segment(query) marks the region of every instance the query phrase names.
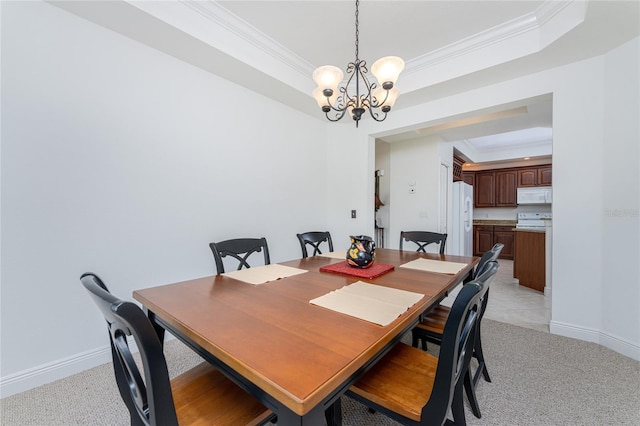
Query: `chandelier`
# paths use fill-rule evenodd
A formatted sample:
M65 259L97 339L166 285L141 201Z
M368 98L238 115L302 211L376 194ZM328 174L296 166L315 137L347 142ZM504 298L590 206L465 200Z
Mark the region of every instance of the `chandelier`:
M346 71L350 75L345 85L338 88L345 74L338 67L327 65L317 68L313 73L313 78L318 86L313 92L314 97L329 121L339 121L348 111L357 125L364 114L367 110L375 121L383 121L394 104L399 94L398 88L394 87L399 75L404 68L404 62L401 58L394 56L385 57L378 60L371 66L371 72L376 78L378 83L369 81L366 61L359 59L359 0L356 0L355 23L355 61L348 64Z

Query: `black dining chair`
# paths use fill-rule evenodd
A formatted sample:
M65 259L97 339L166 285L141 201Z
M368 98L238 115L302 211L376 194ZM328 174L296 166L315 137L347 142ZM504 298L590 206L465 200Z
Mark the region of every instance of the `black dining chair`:
M482 297L484 290L484 284L473 281L463 287L456 298L445 327L438 357L403 343L397 344L353 385L345 392L348 396L404 425L440 425L445 424L465 425L464 411L463 380L467 373L474 343L476 326ZM446 418L450 407L453 421Z
M223 258L228 256L234 258L238 261L238 265L237 270L241 270L243 267L247 268L251 267L247 260L252 254L262 252L264 256L264 265L270 264L270 259L267 241L264 237L260 238L247 238L231 239L219 242L213 242L209 244L211 250L214 258L218 274L225 273Z
M332 252L334 250L332 241L330 233L327 231L322 232L318 231L314 231L312 232L308 232L296 234L300 244L303 258L307 258L309 256L307 248L308 245L313 247L313 254L310 256L315 256L322 253L320 246L321 244L326 243L328 247L328 252Z
M500 255L503 248L504 248L504 244L500 243L496 243L491 249L484 253L482 255L474 271L472 278L473 279L479 275L479 272L483 270L486 263L490 261L497 261Z
M209 363L204 362L170 380L162 344L151 322L137 304L121 300L111 294L99 277L91 273L81 275L81 281L106 320L110 341L115 377L121 397L129 411L132 425L159 426L215 424L232 426L249 424L256 425L267 423L275 417L274 413L265 407L261 403L230 380ZM127 336L133 337L140 354L140 368L130 349Z
M447 234L436 233L425 231L401 231L400 238L399 249L403 251L403 241L415 243L418 247L415 251L420 252L426 252L425 247L430 244L439 244L439 253L444 255L445 249L445 245L447 237Z
M478 282L482 283L486 286L481 303L476 331L475 343L472 352L472 357L476 359L478 364L475 371L468 370L468 376L465 380L465 391L474 415L480 419L481 415L475 392L480 375L483 375L486 381L491 381L487 371L482 345L481 336L481 322L487 307L490 285L499 267L497 260L489 260L476 269L477 275L472 282ZM436 344L441 345L447 320L451 313L451 309L443 305L440 305L424 316L420 323L412 329L412 343L414 347L418 347L421 342L423 351L427 349L426 342L430 342ZM463 286L464 288L468 283Z

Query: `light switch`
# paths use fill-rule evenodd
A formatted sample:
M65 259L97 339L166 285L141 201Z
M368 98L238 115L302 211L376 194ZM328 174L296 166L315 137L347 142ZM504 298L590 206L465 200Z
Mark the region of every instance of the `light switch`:
M351 210L351 218L355 219L356 217L356 210Z

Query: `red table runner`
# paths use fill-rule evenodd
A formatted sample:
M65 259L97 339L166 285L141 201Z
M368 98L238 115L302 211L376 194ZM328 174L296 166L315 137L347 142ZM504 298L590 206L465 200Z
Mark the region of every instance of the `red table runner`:
M382 275L394 269L394 265L383 264L375 263L371 266L365 269L350 267L346 261L324 266L319 269L322 272L328 272L354 276L368 279L372 279Z

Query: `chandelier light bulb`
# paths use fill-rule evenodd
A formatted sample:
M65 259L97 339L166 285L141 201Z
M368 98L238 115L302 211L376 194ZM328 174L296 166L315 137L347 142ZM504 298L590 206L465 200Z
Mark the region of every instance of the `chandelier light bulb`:
M379 85L382 87L387 83L392 83L391 87L396 83L398 78L404 67L404 61L400 58L396 56L388 56L378 60L371 66L371 71L378 81Z
M317 87L317 88L313 90L312 94L314 98L317 102L321 109L326 109L327 107L329 111L331 107L334 103L338 96L338 92L334 90L332 95L329 97L329 101L323 92L323 90L321 87Z
M332 89L336 93L338 85L342 82L344 74L342 70L335 66L326 65L317 68L313 73L313 79L318 86L321 90L328 89Z

